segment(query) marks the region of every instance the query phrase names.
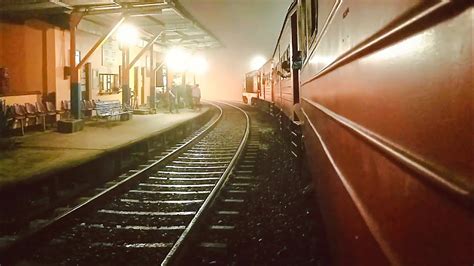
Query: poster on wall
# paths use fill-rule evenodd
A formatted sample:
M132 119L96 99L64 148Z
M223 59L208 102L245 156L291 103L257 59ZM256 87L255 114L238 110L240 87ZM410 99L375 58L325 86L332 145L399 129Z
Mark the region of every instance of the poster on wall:
M76 50L75 53L75 64L76 66L80 63L81 59L81 52L80 50Z
M86 78L85 69L83 66L80 71L81 71L80 76L79 85L81 89L82 98L83 100L85 96L86 86ZM75 63L77 66L80 62L82 58L81 56L81 52L80 50L76 50L75 53Z
M118 46L116 41L114 40L108 39L102 47L102 66L111 67L119 65L119 62L117 62L117 58L119 55Z

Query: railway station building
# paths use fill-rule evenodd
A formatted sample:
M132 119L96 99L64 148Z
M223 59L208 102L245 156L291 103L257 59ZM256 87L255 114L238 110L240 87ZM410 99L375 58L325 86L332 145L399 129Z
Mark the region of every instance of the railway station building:
M167 68L165 62L167 49L177 46L196 54L205 49L220 46L219 41L187 12L182 6L165 2L147 4L138 2L128 5L125 10L113 1L72 1L25 1L18 5L15 1L6 1L0 7L0 97L7 105L43 102L53 102L57 110L64 108L72 108L71 112L76 118L82 115L80 110L83 100L105 101L118 100L134 109L149 109L156 104L155 94L165 92L167 84L184 82L189 84L193 82L193 73Z

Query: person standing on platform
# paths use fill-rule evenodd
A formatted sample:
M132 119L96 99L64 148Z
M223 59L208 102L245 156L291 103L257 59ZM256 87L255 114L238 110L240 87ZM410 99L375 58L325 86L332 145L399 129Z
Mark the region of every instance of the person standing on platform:
M185 100L186 104L189 108L194 109L192 94L192 92L193 86L189 85L186 85L185 94Z
M180 93L182 93L178 90L181 89L176 85L175 84L172 88L172 92L174 96L174 102L173 100L175 111L176 109L176 113L179 113L180 95L181 97Z
M178 112L175 101L176 101L176 88L175 84L173 84L171 89L168 89L168 104L170 113L173 113L173 108L178 114Z
M193 88L192 90L192 94L194 107L198 109L199 112L201 109L200 101L201 95L201 91L199 85L200 84L196 84Z

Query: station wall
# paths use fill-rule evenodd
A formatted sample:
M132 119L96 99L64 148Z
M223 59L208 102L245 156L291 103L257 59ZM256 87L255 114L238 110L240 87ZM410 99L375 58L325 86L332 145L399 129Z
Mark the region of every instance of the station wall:
M42 60L44 23L36 20L26 21L24 25L0 23L0 39L2 39L2 49L0 49L0 66L8 68L10 80L9 82L10 86L9 92L13 93L42 91L43 85L43 60Z
M11 95L8 101L21 103L25 97L14 96L20 94L40 95L39 99L54 91L56 95L55 104L59 108L61 100L70 100L70 79L65 73L65 67L70 66L69 58L70 36L69 31L35 19L31 19L19 24L4 22L0 22L0 67L8 67L9 77L9 91L2 93ZM121 93L101 93L99 87L99 74L114 74L119 75L119 67L122 61L121 52L116 41L111 41L108 46L107 62L104 62L104 48L98 48L88 60L91 65L91 81L90 98L96 100L121 100ZM149 94L151 72L149 68L150 53L146 52L130 71L130 87L137 97L138 105L147 103ZM80 54L82 59L101 36L79 29L76 38L76 47ZM130 52L130 61L134 58L145 44L141 43L140 47L131 47ZM154 54L154 62L159 63L163 58L158 50Z
M54 89L56 92L56 106L60 106L61 100L70 100L70 83L69 78L65 78L65 66L69 66L69 43L70 37L69 32L56 28L54 30L54 48L55 54L54 62L55 60L54 71Z

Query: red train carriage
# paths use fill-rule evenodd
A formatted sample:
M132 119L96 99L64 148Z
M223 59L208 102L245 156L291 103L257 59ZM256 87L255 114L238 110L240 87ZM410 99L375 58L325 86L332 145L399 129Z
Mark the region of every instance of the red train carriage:
M288 12L283 25L277 44L273 53L273 72L272 76L273 80L273 101L275 105L285 116L291 120L300 120L294 113L294 105L299 102L299 71L295 69L292 69L292 57L298 52L298 44L297 35L292 33L297 31L297 2L294 2L289 8Z
M261 90L260 97L256 101L257 106L261 109L268 112L273 114L274 105L274 101L275 97L273 89L274 84L273 83L274 78L273 75L273 59L269 59L260 69L260 86Z
M331 1L299 0L290 5L273 57L273 102L291 120L303 119L304 144L327 230L334 265L474 265L474 219L472 211L474 184L473 136L472 31L472 5L467 1ZM301 101L301 113L296 107Z

